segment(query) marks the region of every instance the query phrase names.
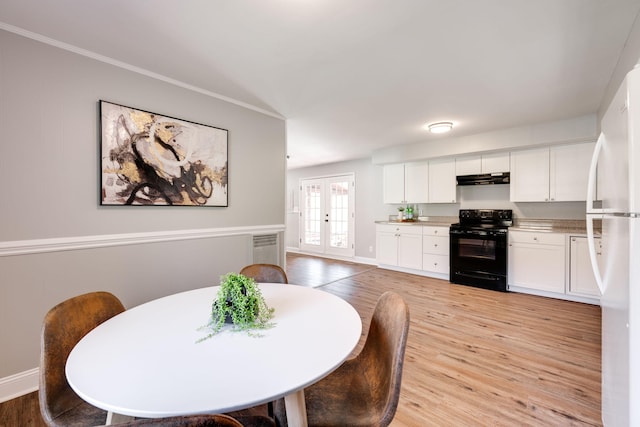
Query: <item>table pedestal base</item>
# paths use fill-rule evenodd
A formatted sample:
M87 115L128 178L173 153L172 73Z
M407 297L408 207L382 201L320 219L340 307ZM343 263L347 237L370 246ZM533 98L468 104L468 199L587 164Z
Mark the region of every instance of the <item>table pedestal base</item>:
M284 397L288 425L293 426L308 427L305 399L303 389L302 389Z

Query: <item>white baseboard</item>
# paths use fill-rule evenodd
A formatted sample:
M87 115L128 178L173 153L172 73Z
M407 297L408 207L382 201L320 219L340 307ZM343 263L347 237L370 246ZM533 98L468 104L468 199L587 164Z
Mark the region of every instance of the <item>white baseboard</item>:
M39 386L39 368L35 368L30 370L18 373L4 378L0 378L0 403L5 402L38 390Z
M359 257L343 257L318 253L303 251L296 247L286 247L285 251L287 252L296 253L323 258L339 260L343 261L352 262L371 265L377 265L375 258Z

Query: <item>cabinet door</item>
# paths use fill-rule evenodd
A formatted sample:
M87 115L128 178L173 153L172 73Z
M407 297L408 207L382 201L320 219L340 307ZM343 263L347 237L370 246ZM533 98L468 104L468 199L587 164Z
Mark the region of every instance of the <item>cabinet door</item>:
M562 146L555 146L550 148L550 192L549 196L551 201L586 201L588 175L593 151L595 143L582 143Z
M429 166L427 162L423 162L421 163L409 163L405 164L405 176L404 180L405 190L405 199L406 203L428 203L428 194Z
M553 244L537 243L557 240L564 242L564 235L556 234L540 234L509 231L509 238L510 242L508 255L509 268L508 277L509 285L514 286L558 293L565 293L565 244Z
M481 169L482 173L487 173L510 172L510 152L502 153L483 154L481 158Z
M481 156L466 156L464 157L458 157L455 159L456 171L456 176L480 174L482 170L481 161Z
M383 264L397 266L398 264L398 240L397 233L388 231L382 231L378 230L376 234L376 260L378 264Z
M549 201L549 148L537 149L511 152L510 159L511 170L510 199L513 202Z
M593 274L588 248L587 238L580 236L571 236L570 241L570 265L569 292L575 294L583 295L591 297L600 298L600 293L596 281ZM599 262L601 259L601 239L596 237L595 242L596 248L596 252Z
M383 203L392 204L401 204L405 202L404 187L404 181L405 177L404 164L383 165Z
M456 182L455 159L441 159L429 161L429 203L456 203Z
M421 233L401 233L398 240L398 266L413 269L422 269L422 237Z

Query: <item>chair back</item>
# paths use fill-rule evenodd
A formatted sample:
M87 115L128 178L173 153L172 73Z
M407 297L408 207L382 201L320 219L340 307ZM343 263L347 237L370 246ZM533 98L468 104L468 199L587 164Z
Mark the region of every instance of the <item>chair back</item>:
M404 358L410 320L409 309L405 301L396 293L389 291L383 294L379 299L374 310L366 340L362 350L354 361L362 367L363 373L367 378L374 402L373 406L380 412L380 425L388 425L392 420L395 414L399 399Z
M41 333L41 351L39 376L39 397L42 416L48 425L57 425L54 420L59 416L84 404L83 400L72 390L67 381L65 373L65 366L69 355L75 344L89 332L103 322L125 310L119 299L109 292L93 292L71 298L53 307L45 316Z
M239 273L243 275L252 278L257 282L268 283L282 283L287 284L288 282L286 273L280 266L273 264L252 264L243 268Z

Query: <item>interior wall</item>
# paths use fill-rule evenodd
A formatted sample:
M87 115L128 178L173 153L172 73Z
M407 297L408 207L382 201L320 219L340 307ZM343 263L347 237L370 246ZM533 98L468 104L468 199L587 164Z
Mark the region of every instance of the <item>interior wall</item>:
M289 170L287 174L287 193L289 199L287 203L288 215L287 232L287 248L299 248L299 242L300 234L298 216L300 208L300 180L304 179L334 176L355 173L355 213L356 217L354 234L355 244L355 257L363 260L375 258L375 212L371 207L375 206L381 184L376 181L377 176L369 158L305 168Z
M164 241L69 250L62 247L41 253L0 254L0 339L3 349L0 355L0 379L37 367L39 354L39 336L42 319L47 310L69 296L100 289L115 292L128 307L171 293L218 283L220 275L240 268L251 261L250 234L252 229L263 227L283 230L285 221L286 139L284 119L218 99L212 96L12 33L0 30L0 128L3 134L0 149L0 174L2 206L0 210L0 249L41 245L49 239L60 242L65 239L92 241L138 233L167 233L196 229L195 236L177 241L168 238ZM99 122L98 103L100 99L165 115L229 130L228 171L228 207L100 207ZM219 237L197 238L197 230L233 230Z

